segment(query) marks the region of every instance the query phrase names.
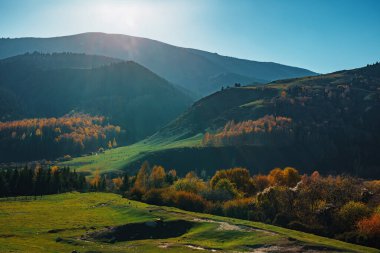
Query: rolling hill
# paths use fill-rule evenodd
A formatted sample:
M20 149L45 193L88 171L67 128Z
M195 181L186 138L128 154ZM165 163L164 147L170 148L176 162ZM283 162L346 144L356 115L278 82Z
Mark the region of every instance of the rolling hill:
M364 177L376 177L380 170L380 164L377 155L380 151L380 73L380 64L374 64L363 68L341 71L325 75L276 81L266 85L240 87L227 89L215 93L200 100L178 118L151 137L135 145L110 151L109 156L116 160L108 164L107 171L118 170L128 170L135 171L146 160L153 164L160 164L167 168L175 168L183 174L190 170L207 170L210 175L217 169L241 166L249 168L253 173L266 172L276 167L294 166L302 172L311 172L315 170L325 173L347 173ZM287 139L283 142L274 141L276 132L271 133L275 122L268 119L281 119L282 117L290 119L291 125L284 129L281 136ZM99 165L98 160L90 158L74 160L70 164L89 172ZM236 131L236 127L242 122L246 125L251 124L258 127L258 130L244 130ZM221 136L219 142L212 143L205 141L206 132L210 136ZM243 139L236 143L236 139L229 136L233 134ZM103 160L107 161L107 155L104 155Z
M179 85L192 92L195 97L202 97L218 90L223 86L231 85L238 81L244 84L248 84L258 82L266 82L279 79L315 75L314 72L304 69L268 62L261 62L245 60L229 57L222 56L217 54L199 50L177 47L157 41L149 39L117 34L93 33L86 33L76 35L48 38L30 38L0 39L0 59L9 57L29 52L37 51L46 53L63 52L85 53L92 55L102 55L115 58L134 61L146 67L174 84Z
M190 105L192 99L178 88L149 70L134 62L126 62L106 57L63 53L50 55L36 53L23 55L6 59L0 61L0 120L7 121L27 118L60 117L73 111L95 115L105 116L110 123L121 126L126 132L129 143L139 140L153 133L176 117Z
M0 227L0 252L127 252L203 252L331 252L378 252L377 249L347 243L314 235L256 222L190 212L171 207L161 207L125 199L115 194L107 193L67 193L41 197L36 200L21 198L10 199L0 198L0 222L8 225ZM157 218L161 220L161 224L165 229L159 229Z

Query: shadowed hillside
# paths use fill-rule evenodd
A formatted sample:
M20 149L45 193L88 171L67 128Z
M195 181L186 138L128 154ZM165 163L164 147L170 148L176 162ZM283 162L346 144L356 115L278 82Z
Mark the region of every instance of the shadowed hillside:
M27 118L54 117L60 117L72 111L82 112L97 115L105 116L111 124L119 125L126 130L127 142L132 142L148 136L173 119L191 104L191 99L184 93L168 82L137 63L131 62L119 62L119 60L101 57L71 54L54 54L50 55L38 54L30 54L0 61L0 119L4 121Z
M320 76L276 81L265 86L233 88L218 92L198 101L188 110L168 126L160 130L152 139L163 139L169 136L177 136L178 140L200 133L204 133L203 145L216 147L225 146L235 149L244 145L252 146L256 149L272 147L272 148L289 147L283 166L295 164L301 168L305 165L314 167L305 169L310 170L316 168L322 171L331 172L344 172L364 176L376 176L380 168L380 164L377 155L380 150L380 85L380 63L359 69L338 72ZM281 160L278 155L271 156L277 152L258 155L257 151L241 152L237 155L231 155L228 164L241 165L256 168L257 161L249 163L252 156L259 160L267 161L273 158L277 161ZM278 121L270 122L268 115L275 119L285 117L292 123L285 129L281 130L281 134L275 131ZM291 154L291 150L303 149L298 158ZM184 151L188 160L192 160L193 156L188 151ZM229 155L222 155L228 160ZM201 162L198 167L205 166Z

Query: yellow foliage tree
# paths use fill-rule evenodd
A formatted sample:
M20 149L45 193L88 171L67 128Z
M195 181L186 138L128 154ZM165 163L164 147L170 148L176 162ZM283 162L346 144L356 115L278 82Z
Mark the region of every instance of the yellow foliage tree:
M283 170L279 169L281 168L276 168L271 171L268 176L269 181L271 185L275 185L293 187L301 180L301 176L299 174L297 170L291 167L287 167Z
M271 171L270 172L268 176L269 181L271 185L285 185L284 173L283 172L280 168L276 168Z
M59 170L59 167L55 165L56 166L52 166L51 169L51 173L54 173Z
M155 188L159 188L163 186L165 182L166 175L165 170L162 166L154 166L151 173L149 178L150 186L154 187Z
M96 170L94 177L91 181L90 179L90 185L94 188L98 188L100 184L101 178L99 171L100 170Z
M252 191L252 186L250 179L250 174L248 170L244 168L231 168L233 169L225 170L221 170L217 171L210 181L211 186L213 189L220 179L228 179L231 183L235 184L238 189L239 190L244 192L247 193Z
M139 189L140 190L147 190L149 181L149 173L148 175L149 167L149 163L146 161L145 161L140 168L140 169L137 175L136 176L135 185L134 183L135 188Z
M115 147L113 148L117 147L117 143L115 138L114 138L112 143L112 147Z
M292 187L296 186L299 181L301 180L301 176L300 176L298 171L295 169L291 167L286 167L283 171L283 178L285 182L286 186L291 187Z
M38 136L42 136L42 130L39 128L37 128L35 132L35 135Z

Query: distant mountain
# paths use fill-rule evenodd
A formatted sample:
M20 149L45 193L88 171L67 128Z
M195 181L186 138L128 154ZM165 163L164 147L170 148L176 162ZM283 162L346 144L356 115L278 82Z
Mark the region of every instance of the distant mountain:
M93 33L85 33L76 35L50 38L30 38L0 39L0 59L35 51L51 53L58 52L67 52L84 53L94 55L102 55L115 58L134 61L144 66L173 83L179 85L192 92L194 96L201 97L209 94L218 90L223 86L232 85L236 82L244 84L248 84L260 82L266 82L280 79L315 75L315 73L305 69L287 66L275 63L244 60L231 57L221 56L217 54L199 50L177 47L157 41L149 39L115 34Z
M294 166L306 171L319 170L326 173L348 173L368 177L376 177L380 171L380 161L378 157L380 149L380 64L374 64L363 68L341 71L325 75L276 81L266 85L224 89L200 100L174 121L154 135L150 140L172 138L183 139L201 133L205 134L202 147L162 152L162 155L152 154L150 158L143 157L153 163L176 167L186 163L188 169L205 168L224 166L244 166L257 171L266 171L274 166ZM200 157L203 149L208 159L194 159L194 154ZM177 163L167 159L172 152L178 159ZM219 163L223 156L223 164Z
M134 62L125 62L115 59L99 56L91 56L80 54L45 54L33 53L5 59L0 61L0 121L6 121L25 118L58 117L74 111L105 116L110 123L121 126L127 133L129 143L143 138L153 133L173 119L188 107L192 101L190 97L170 83L144 67Z

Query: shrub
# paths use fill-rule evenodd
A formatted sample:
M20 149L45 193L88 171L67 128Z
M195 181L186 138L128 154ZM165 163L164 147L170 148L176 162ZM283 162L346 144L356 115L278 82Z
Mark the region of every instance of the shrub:
M208 201L209 204L206 207L205 212L208 213L215 215L223 215L223 206L221 202L214 202Z
M268 176L269 181L271 185L285 185L285 181L283 172L280 168L276 168L272 170L271 170Z
M292 187L296 186L299 181L301 180L301 176L300 176L298 171L295 169L291 167L286 167L283 171L284 181L285 179L286 186L291 187Z
M344 205L340 208L337 215L339 224L343 231L352 230L354 230L358 221L370 215L370 211L368 207L364 204L360 202L350 201Z
M351 243L357 244L361 244L365 245L368 244L368 238L365 236L364 236L356 231L349 231L351 232L346 232L335 236L335 240L336 239L344 241Z
M141 199L145 192L144 190L138 187L133 187L126 196L131 199L134 200L141 200Z
M277 213L273 221L273 224L278 225L283 227L287 227L290 222L292 221L292 217L288 214L290 213L283 212Z
M357 225L359 232L369 237L373 237L380 238L380 214L376 213L374 213L371 217L360 220Z
M237 199L228 201L223 204L223 212L225 216L239 218L244 219L248 219L250 215L248 215L250 210L253 206L254 200L253 198L243 198L241 199Z
M294 199L293 196L293 192L289 190L289 188L281 186L273 186L267 188L263 191L257 194L257 204L261 211L263 211L269 220L273 221L277 213L282 212L292 212L291 208L294 207L292 203Z
M207 201L202 198L201 196L191 192L179 191L175 193L174 202L175 206L181 209L187 210L189 211L202 212L204 211L207 205Z
M323 232L323 227L312 226L307 224L305 224L299 221L292 221L288 224L288 228L295 230L306 232L308 233L321 234L322 230Z
M222 202L233 199L233 197L228 192L223 190L218 190L208 189L202 192L201 193L202 197L209 201L216 202Z
M261 174L252 177L253 185L254 185L256 190L260 192L262 191L270 185L270 183L268 177L265 175L259 175Z
M158 205L162 205L164 204L163 195L162 197L163 192L167 189L154 189L156 188L149 190L142 196L142 201L147 203L150 204Z
M225 179L220 179L216 184L214 188L215 190L219 191L224 192L232 198L235 198L240 196L240 195L235 185L236 184L231 183L229 179L223 178Z
M256 221L264 222L266 221L266 217L265 213L261 210L256 208L253 209L255 210L250 210L248 214L249 216L249 220Z
M202 180L197 177L194 173L188 173L185 178L180 179L178 180L174 183L173 188L178 191L183 191L187 192L198 193L205 190L207 187L206 183Z
M289 167L287 167L283 170L279 169L281 168L276 168L271 171L268 176L269 181L271 185L278 185L292 187L296 186L296 185L301 179L301 177L296 169Z
M243 192L248 193L254 192L254 187L252 183L252 181L250 181L250 175L248 170L244 168L231 168L233 169L225 170L221 170L217 171L210 181L211 187L214 189L219 181L223 179L227 179L237 187L237 189Z

